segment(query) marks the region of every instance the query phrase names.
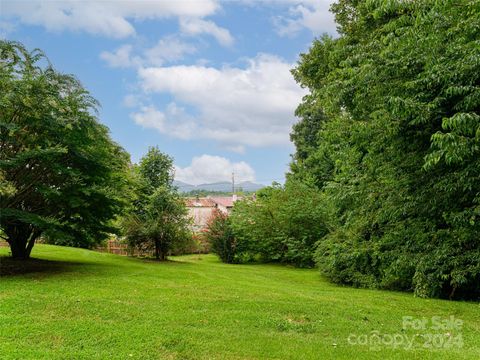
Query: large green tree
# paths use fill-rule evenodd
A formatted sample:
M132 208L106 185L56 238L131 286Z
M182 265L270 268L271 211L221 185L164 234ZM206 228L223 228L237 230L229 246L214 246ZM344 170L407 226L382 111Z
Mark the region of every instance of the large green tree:
M339 38L323 37L315 41L293 72L296 80L311 91L297 111L302 120L293 130L292 138L297 147L290 176L316 184L324 193L331 207L330 233L321 241L317 254L317 261L322 271L334 281L353 285L412 290L419 296L476 297L480 291L480 97L480 3L476 1L417 1L341 0L332 6L338 25Z
M123 204L122 195L126 180L124 176L129 162L129 155L110 138L107 128L99 123L95 115L98 104L74 76L62 74L55 70L40 50L29 52L20 43L0 41L0 220L1 234L10 245L12 256L16 258L28 258L36 240L42 235L54 243L85 247L89 247L105 238L112 230L111 221L122 209Z

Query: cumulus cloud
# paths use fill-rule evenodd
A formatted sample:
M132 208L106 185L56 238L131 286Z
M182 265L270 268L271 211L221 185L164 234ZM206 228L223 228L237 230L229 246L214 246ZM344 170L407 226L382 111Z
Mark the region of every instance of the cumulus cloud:
M219 8L219 3L215 0L152 1L147 0L139 1L66 1L2 0L2 16L17 18L22 22L26 24L42 26L51 31L60 31L65 30L86 32L92 34L97 34L117 38L123 38L135 34L135 29L130 20L157 19L175 17L202 18L214 14Z
M186 42L175 36L168 36L159 40L155 46L151 48L146 50L144 53L145 62L150 65L159 66L163 65L165 63L169 63L177 61L183 59L185 55L192 54L196 52L196 48L191 44Z
M144 118L155 110L156 120L163 125L153 125L152 121L136 121L144 126L154 128L161 132L177 137L181 134L186 139L194 137L217 140L225 147L242 151L244 146L266 146L288 144L290 129L295 120L294 111L306 92L296 84L290 73L292 65L275 56L262 54L252 59L248 59L246 68L230 67L216 68L197 65L185 66L151 67L139 69L140 86L148 93L167 93L173 96L175 103L184 103L195 109L196 116L191 115L176 105L161 111L152 107L142 109L133 115L134 119Z
M180 28L183 33L191 35L196 35L204 33L212 36L221 44L225 46L230 46L234 43L234 39L228 30L220 27L211 21L197 18L181 18L180 21Z
M142 106L139 112L132 113L131 116L135 122L142 127L155 129L161 133L168 134L173 137L185 140L191 139L195 134L197 126L191 117L187 114L185 112L183 108L179 107L174 103L169 104L164 112L160 111L153 106Z
M293 36L306 27L315 35L320 35L323 33L336 34L336 25L334 21L334 15L328 11L334 0L285 0L279 4L288 5L287 14L278 16L273 19L278 34L282 36ZM272 3L278 5L280 2L274 2Z
M132 57L132 45L127 44L123 45L114 51L112 52L104 51L100 54L100 58L107 62L110 67L119 68L125 68L133 66L140 65L141 61L140 57Z
M181 60L188 54L192 54L196 52L196 46L184 41L177 36L170 35L162 38L152 47L138 51L138 55L133 55L134 49L132 45L128 44L123 45L113 51L105 51L101 52L100 57L103 60L111 67L118 68L122 68L146 66L159 66Z
M184 182L195 185L224 181L231 181L232 172L235 173L235 182L251 181L255 181L255 173L252 167L247 163L243 161L239 162L233 162L228 159L223 157L204 154L198 157L193 158L190 165L183 168L175 165L175 179Z

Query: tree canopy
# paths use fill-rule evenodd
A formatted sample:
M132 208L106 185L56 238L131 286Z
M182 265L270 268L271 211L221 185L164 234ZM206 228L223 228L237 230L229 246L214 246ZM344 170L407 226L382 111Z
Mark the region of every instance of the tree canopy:
M293 129L292 138L297 148L289 176L315 185L322 190L331 209L329 234L320 241L317 253L317 263L325 274L337 282L356 285L411 290L420 296L473 296L480 291L480 116L480 3L476 1L369 1L341 0L331 7L336 16L340 36L335 39L325 36L315 41L309 51L303 55L293 73L298 83L311 90L297 110L301 120Z
M6 240L10 245L13 257L28 258L35 241L42 235L54 243L85 247L90 247L105 238L113 229L110 221L121 212L123 205L123 191L126 185L125 174L129 165L129 156L121 147L111 140L108 129L96 119L98 103L74 76L60 73L52 67L43 53L37 49L29 53L20 43L0 41L0 198L1 210L0 225Z

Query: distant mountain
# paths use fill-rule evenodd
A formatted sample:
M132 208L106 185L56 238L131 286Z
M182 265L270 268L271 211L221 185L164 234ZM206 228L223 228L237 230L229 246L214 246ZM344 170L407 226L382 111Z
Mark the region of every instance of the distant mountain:
M195 190L197 188L193 185L191 185L180 181L174 180L172 184L178 188L180 192L187 192Z
M212 191L223 192L231 192L232 188L232 184L229 182L221 182L211 183L207 184L193 185L183 182L175 180L173 184L178 188L180 192L188 192L196 190ZM249 192L253 192L265 187L265 185L254 183L249 181L245 181L237 184L235 184L235 190L241 190Z
M236 188L240 189L240 188L244 191L250 192L254 192L259 190L265 187L265 185L251 182L249 181L244 181L246 182L242 182L237 185L236 184Z
M232 184L228 182L215 182L217 183L203 184L197 185L196 188L197 190L216 191L227 192L231 192L232 188Z

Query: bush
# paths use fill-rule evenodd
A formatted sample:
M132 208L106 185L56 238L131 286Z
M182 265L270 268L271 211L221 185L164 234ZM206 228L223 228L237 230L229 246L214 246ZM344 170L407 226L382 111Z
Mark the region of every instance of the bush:
M201 234L193 233L187 236L183 242L174 244L171 251L170 250L170 254L175 256L179 255L194 254L205 254L209 253L210 245L204 234L200 233Z
M300 267L311 267L315 265L313 257L317 241L326 234L325 210L321 205L320 193L307 185L290 181L285 187L275 184L258 192L256 199L247 199L236 202L229 219L225 214L218 214L209 225L209 236L213 251L220 255L223 262L279 262L291 264Z
M228 215L223 213L219 210L215 210L208 222L205 235L209 242L210 243L211 251L218 255L223 262L228 263L232 263L237 262L236 251L237 251L236 242Z

